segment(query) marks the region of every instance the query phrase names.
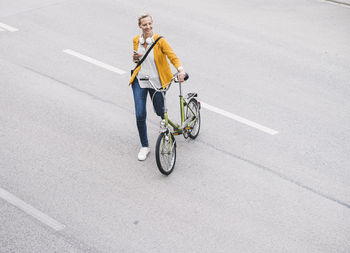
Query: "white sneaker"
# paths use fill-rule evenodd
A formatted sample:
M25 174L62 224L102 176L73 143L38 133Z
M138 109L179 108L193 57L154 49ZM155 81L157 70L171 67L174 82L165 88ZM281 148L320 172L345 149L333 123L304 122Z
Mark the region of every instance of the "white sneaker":
M141 147L141 148L138 154L138 160L141 161L147 160L146 159L151 150L150 147Z

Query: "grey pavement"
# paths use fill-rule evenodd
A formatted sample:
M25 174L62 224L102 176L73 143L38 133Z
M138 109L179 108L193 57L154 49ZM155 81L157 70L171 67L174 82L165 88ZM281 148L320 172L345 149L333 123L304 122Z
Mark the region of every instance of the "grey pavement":
M2 0L0 4L0 23L19 29L13 32L1 28L0 36L0 187L64 225L64 229L57 231L0 196L0 252L326 252L350 252L350 246L350 129L350 32L350 8L345 5L316 0L301 0L175 1L49 0L14 1ZM196 91L203 102L276 130L279 134L271 135L209 110L203 107L201 132L196 140L184 140L182 136L177 137L177 158L175 171L168 177L163 176L156 167L154 147L158 134L159 121L148 102L148 129L152 152L145 162L136 161L139 145L131 89L127 84L131 67L132 37L140 33L137 24L138 14L148 12L154 17L154 31L166 38L190 74L190 79L184 85L185 92ZM64 49L70 49L126 71L120 75L64 53ZM178 89L174 85L168 93L169 113L174 118L178 117Z

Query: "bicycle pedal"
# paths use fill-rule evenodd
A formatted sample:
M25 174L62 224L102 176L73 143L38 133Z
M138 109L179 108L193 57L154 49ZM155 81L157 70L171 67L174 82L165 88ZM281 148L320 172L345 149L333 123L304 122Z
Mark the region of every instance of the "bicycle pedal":
M175 135L179 135L183 133L179 132L174 132L171 134Z
M193 128L189 127L185 127L186 130L191 130Z

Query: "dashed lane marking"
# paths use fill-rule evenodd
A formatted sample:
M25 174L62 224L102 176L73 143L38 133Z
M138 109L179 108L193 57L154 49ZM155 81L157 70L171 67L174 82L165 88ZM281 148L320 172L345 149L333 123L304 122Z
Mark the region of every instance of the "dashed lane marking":
M76 57L80 59L95 65L97 66L108 70L121 75L126 73L125 71L100 61L85 55L79 53L70 49L64 49L63 52Z
M0 198L1 198L18 208L36 219L57 231L63 230L66 226L62 224L40 211L36 209L32 206L26 203L22 200L18 198L4 189L0 188Z
M217 113L234 120L264 132L270 134L270 135L274 135L278 133L279 132L275 130L262 125L234 114L221 109L214 106L212 106L201 101L202 106L208 110ZM66 49L62 51L64 52L71 55L88 62L98 66L119 74L123 74L126 73L125 71L107 64L84 55L70 49Z
M234 120L254 128L269 134L272 135L274 135L278 133L279 132L275 130L262 125L242 117L226 111L208 104L203 102L204 101L200 101L202 106L202 107L206 109L222 115L226 117Z
M3 23L0 23L0 31L4 31L5 30L11 32L15 32L19 30L16 28Z

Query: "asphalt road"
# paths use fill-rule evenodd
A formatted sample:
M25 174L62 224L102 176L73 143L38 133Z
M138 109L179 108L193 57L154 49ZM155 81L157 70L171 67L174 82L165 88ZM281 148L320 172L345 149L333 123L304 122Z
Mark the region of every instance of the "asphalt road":
M349 5L317 0L297 0L177 1L47 0L1 0L0 9L0 252L288 252L350 252L350 86L350 10ZM136 161L139 147L131 88L127 85L132 64L132 37L140 33L137 24L138 14L150 12L154 19L154 31L166 37L191 77L184 85L185 92L196 91L203 103L201 133L194 142L177 136L177 159L175 171L167 178L157 171L153 150L146 162ZM148 102L149 139L153 149L157 138L159 121ZM170 115L178 118L177 87L173 86L168 95ZM68 53L66 49L89 58L91 62ZM274 130L274 134L263 131L262 127Z

